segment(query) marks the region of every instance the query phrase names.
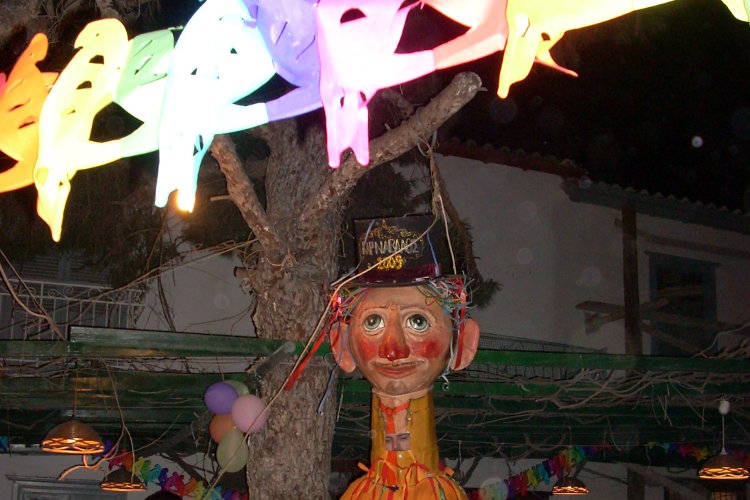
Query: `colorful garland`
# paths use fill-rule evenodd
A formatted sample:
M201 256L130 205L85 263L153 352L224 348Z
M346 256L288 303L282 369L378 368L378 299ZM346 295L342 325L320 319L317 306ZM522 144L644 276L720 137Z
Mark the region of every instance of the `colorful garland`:
M145 487L150 483L158 484L162 490L166 490L185 498L193 498L197 500L249 500L248 492L242 493L218 486L214 486L209 495L209 487L201 480L190 477L186 483L185 476L176 472L169 473L169 469L158 464L153 464L150 460L140 457L134 461L133 452L126 451L107 460L110 470L120 465L143 482ZM105 444L105 455L113 445L108 440Z
M517 474L507 479L490 484L474 492L472 496L472 500L505 500L524 495L529 491L535 489L541 482L548 486L552 477L562 477L563 470L569 474L573 465L587 460L599 451L612 448L608 446L593 447L589 446L576 446ZM665 454L678 453L683 458L693 457L697 464L713 456L707 446L700 447L690 443L662 443L650 442L645 445L648 451L658 448L664 449ZM746 466L750 468L750 455L740 451L728 451L728 453L742 461Z

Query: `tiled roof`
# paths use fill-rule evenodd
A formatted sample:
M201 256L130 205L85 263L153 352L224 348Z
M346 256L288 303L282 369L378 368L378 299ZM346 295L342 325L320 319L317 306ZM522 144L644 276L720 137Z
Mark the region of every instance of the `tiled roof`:
M561 160L552 155L544 156L538 153L528 153L520 149L512 151L504 147L499 148L491 145L478 146L470 141L462 142L456 139L451 139L439 145L437 152L444 155L472 159L488 163L494 163L561 176L564 181L564 189L572 201L588 203L620 209L626 203L632 204L638 213L717 228L750 235L750 213L677 197L613 184L592 180L587 171L569 159Z

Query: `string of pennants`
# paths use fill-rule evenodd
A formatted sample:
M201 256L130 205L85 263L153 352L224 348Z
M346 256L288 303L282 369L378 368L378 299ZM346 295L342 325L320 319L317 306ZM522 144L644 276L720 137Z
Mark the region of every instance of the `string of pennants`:
M154 205L164 207L171 192L177 191L177 205L192 212L199 168L215 134L234 132L303 114L322 107L325 112L329 166L339 167L341 154L350 147L360 165L369 164L368 103L379 89L390 87L448 68L503 51L497 94L506 98L511 85L526 78L535 62L575 76L572 71L557 64L549 52L567 31L595 24L672 0L417 0L404 4L402 0L206 0L184 26L141 34L130 39L125 28L117 19L102 19L86 25L75 40L76 53L60 73L39 70L38 64L47 56L48 44L45 34L35 35L8 75L0 74L0 150L17 163L0 174L0 193L35 185L38 193L37 213L49 226L53 240L60 240L64 210L75 172L158 150L159 164ZM396 52L410 11L427 6L467 28L467 32L438 46L410 53ZM125 137L104 142L90 140L94 117L113 102L143 124ZM276 74L295 88L272 101L243 105L238 103L267 82ZM736 18L748 22L748 5L742 0L722 0Z
M176 494L183 498L193 498L197 500L248 500L248 493L236 491L216 485L211 489L202 481L188 476L187 481L185 476L175 471L170 474L169 469L142 457L134 461L134 453L125 451L108 459L109 471L119 466L130 472L146 486L150 484L157 484L162 489ZM107 452L107 446L111 447L111 442L106 442L105 447L105 456Z
M565 450L555 456L501 481L486 485L472 493L472 500L504 500L522 496L543 484L548 485L554 484L554 477L560 478L570 473L573 467L590 459L599 452L612 448L608 446L576 446ZM708 447L695 445L691 443L661 443L651 442L644 445L648 451L663 449L665 454L677 453L684 459L693 457L698 464L711 457L711 452ZM750 468L750 454L746 454L739 449L727 452L743 462L746 466Z

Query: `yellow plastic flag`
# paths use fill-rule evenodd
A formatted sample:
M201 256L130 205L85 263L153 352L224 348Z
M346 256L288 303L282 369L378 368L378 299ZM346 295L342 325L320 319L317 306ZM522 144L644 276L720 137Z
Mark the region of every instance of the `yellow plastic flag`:
M501 67L498 94L502 98L507 97L510 86L526 78L536 58L542 63L575 76L574 72L558 65L552 58L550 50L562 37L566 31L596 24L615 18L633 11L669 2L669 0L508 0L506 14L508 25L508 37Z
M45 58L48 47L47 37L40 33L34 36L29 45L20 56L13 68L0 95L0 150L16 161L15 165L0 174L0 192L6 192L25 187L33 184L33 172L39 145L39 118L43 105L53 83L57 77L57 73L42 73L35 64Z
M38 214L50 227L53 240L59 241L65 204L70 190L70 180L78 170L102 165L120 157L120 145L118 140L99 143L89 140L94 116L112 101L115 88L128 51L128 39L124 26L116 19L104 19L88 24L81 32L74 43L78 51L60 75L48 97L41 114L39 155L34 171L34 180L39 196L37 207Z
M748 22L750 13L750 0L723 0L723 2L731 12L733 16L742 21Z

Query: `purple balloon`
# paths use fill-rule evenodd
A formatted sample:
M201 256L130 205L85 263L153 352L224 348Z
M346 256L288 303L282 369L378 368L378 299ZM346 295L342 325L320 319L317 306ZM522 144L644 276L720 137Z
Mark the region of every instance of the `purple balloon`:
M238 398L238 394L235 388L230 385L223 382L217 382L208 387L204 394L204 401L207 407L215 414L225 414L230 413L235 400Z
M274 61L275 69L279 75L297 88L274 100L266 103L269 121L284 119L306 113L322 106L319 89L320 77L320 65L316 35L317 29L314 10L318 0L244 0L249 11L257 13L257 26Z

